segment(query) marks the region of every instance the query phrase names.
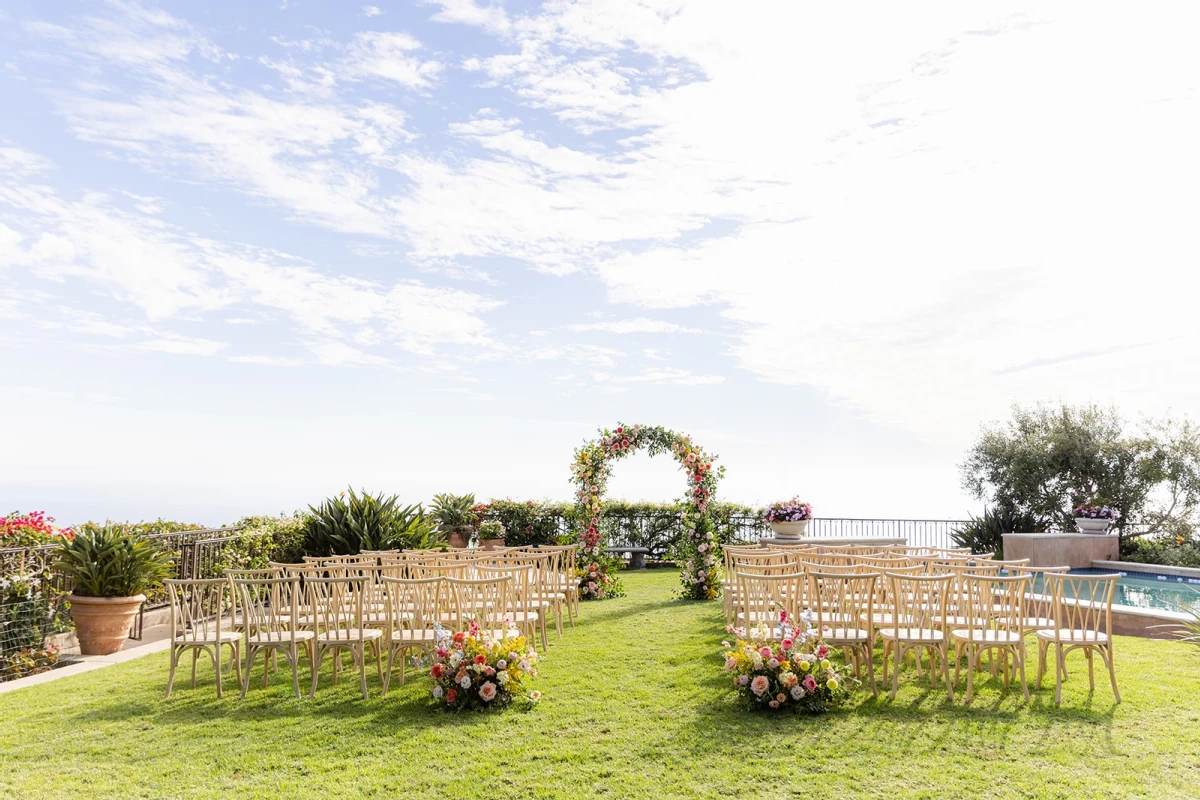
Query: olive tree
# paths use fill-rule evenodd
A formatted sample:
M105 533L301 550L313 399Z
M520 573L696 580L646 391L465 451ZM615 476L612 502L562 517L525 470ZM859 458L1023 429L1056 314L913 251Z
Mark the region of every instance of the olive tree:
M1030 515L1040 527L1072 529L1072 509L1077 502L1096 499L1118 510L1117 530L1124 538L1155 533L1190 534L1200 500L1200 430L1188 420L1149 420L1133 431L1115 409L1092 405L1064 406L1013 407L1011 419L1005 423L986 426L960 466L964 488L973 496L1007 512Z

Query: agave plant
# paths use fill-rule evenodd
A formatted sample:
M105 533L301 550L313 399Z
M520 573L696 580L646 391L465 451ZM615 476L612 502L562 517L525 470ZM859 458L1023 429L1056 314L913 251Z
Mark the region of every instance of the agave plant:
M477 516L474 512L475 500L474 494L458 495L444 493L434 495L432 505L432 515L433 519L443 531L451 531L474 526L477 521Z
M58 550L57 569L72 582L74 595L85 597L132 597L145 593L171 574L172 561L168 554L156 546L141 533L129 532L117 525L107 524L79 531L73 539L61 541Z
M951 538L956 546L970 548L973 553L983 553L992 552L1001 557L1003 550L1003 534L1035 532L1042 528L1031 514L1002 509L986 509L981 517L973 517L964 525L951 533Z
M436 546L440 541L431 521L427 519L420 504L401 506L396 496L371 495L365 492L358 493L351 489L331 498L317 507L311 507L304 543L305 555L320 556L357 554L363 550L416 549Z

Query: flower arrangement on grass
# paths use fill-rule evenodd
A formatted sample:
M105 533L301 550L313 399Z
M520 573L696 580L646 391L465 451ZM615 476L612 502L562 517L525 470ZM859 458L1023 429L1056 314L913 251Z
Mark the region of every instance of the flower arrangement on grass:
M429 672L435 683L432 694L439 703L453 710L486 710L510 705L517 698L524 698L531 707L539 701L540 693L529 688L537 673L537 654L523 635L494 639L484 636L477 625L472 621L469 631L452 633L440 627L436 628L437 644Z
M809 612L805 612L798 624L793 624L785 612L781 612L779 626L768 626L764 623L747 633L744 629L731 627L727 630L738 637L734 646L725 641L725 673L731 676L733 686L743 700L753 707L773 709L795 708L808 713L821 713L839 705L849 697L858 683L849 667L832 662L833 650L821 640L811 624Z
M684 597L695 599L713 599L719 596L721 585L715 529L707 507L714 497L717 482L724 468L715 466L715 457L708 454L688 437L660 426L639 425L619 425L615 430L603 429L599 438L577 449L572 469L576 490L576 504L583 527L581 538L582 560L599 567L580 576L580 591L583 598L611 597L620 593L620 586L614 574L618 561L605 555L600 523L601 506L614 461L644 449L652 456L669 451L688 476L681 523L685 536L675 560L684 565L680 578ZM589 579L590 572L609 577L604 594L595 594L596 590L604 588L604 582Z
M1117 511L1102 501L1095 499L1091 499L1076 505L1073 511L1073 516L1078 519L1094 519L1113 520L1117 518Z
M767 508L764 521L768 523L791 522L798 522L812 519L812 507L809 503L800 501L797 496L789 500L774 503Z

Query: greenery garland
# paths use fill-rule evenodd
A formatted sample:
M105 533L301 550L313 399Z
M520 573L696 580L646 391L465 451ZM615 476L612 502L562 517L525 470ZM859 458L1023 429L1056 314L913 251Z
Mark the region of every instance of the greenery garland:
M652 457L669 451L687 474L687 491L681 501L683 505L682 524L684 536L676 559L683 565L681 574L682 596L692 599L715 599L720 595L721 579L714 525L708 507L713 500L718 479L723 476L724 468L714 466L715 458L693 443L690 437L660 426L622 425L613 430L601 429L599 438L575 450L573 480L576 486L576 505L582 525L580 540L585 567L579 591L583 597L598 599L613 594L615 559L606 558L600 526L601 507L614 462L644 448Z

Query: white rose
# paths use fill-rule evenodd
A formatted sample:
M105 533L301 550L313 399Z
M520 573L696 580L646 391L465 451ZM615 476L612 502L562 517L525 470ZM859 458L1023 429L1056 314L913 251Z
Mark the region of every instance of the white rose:
M441 699L444 693L443 688L439 685L434 687L432 694L435 699Z
M464 675L462 679L459 681L459 685L464 689L470 688L471 684L471 680L469 676Z

